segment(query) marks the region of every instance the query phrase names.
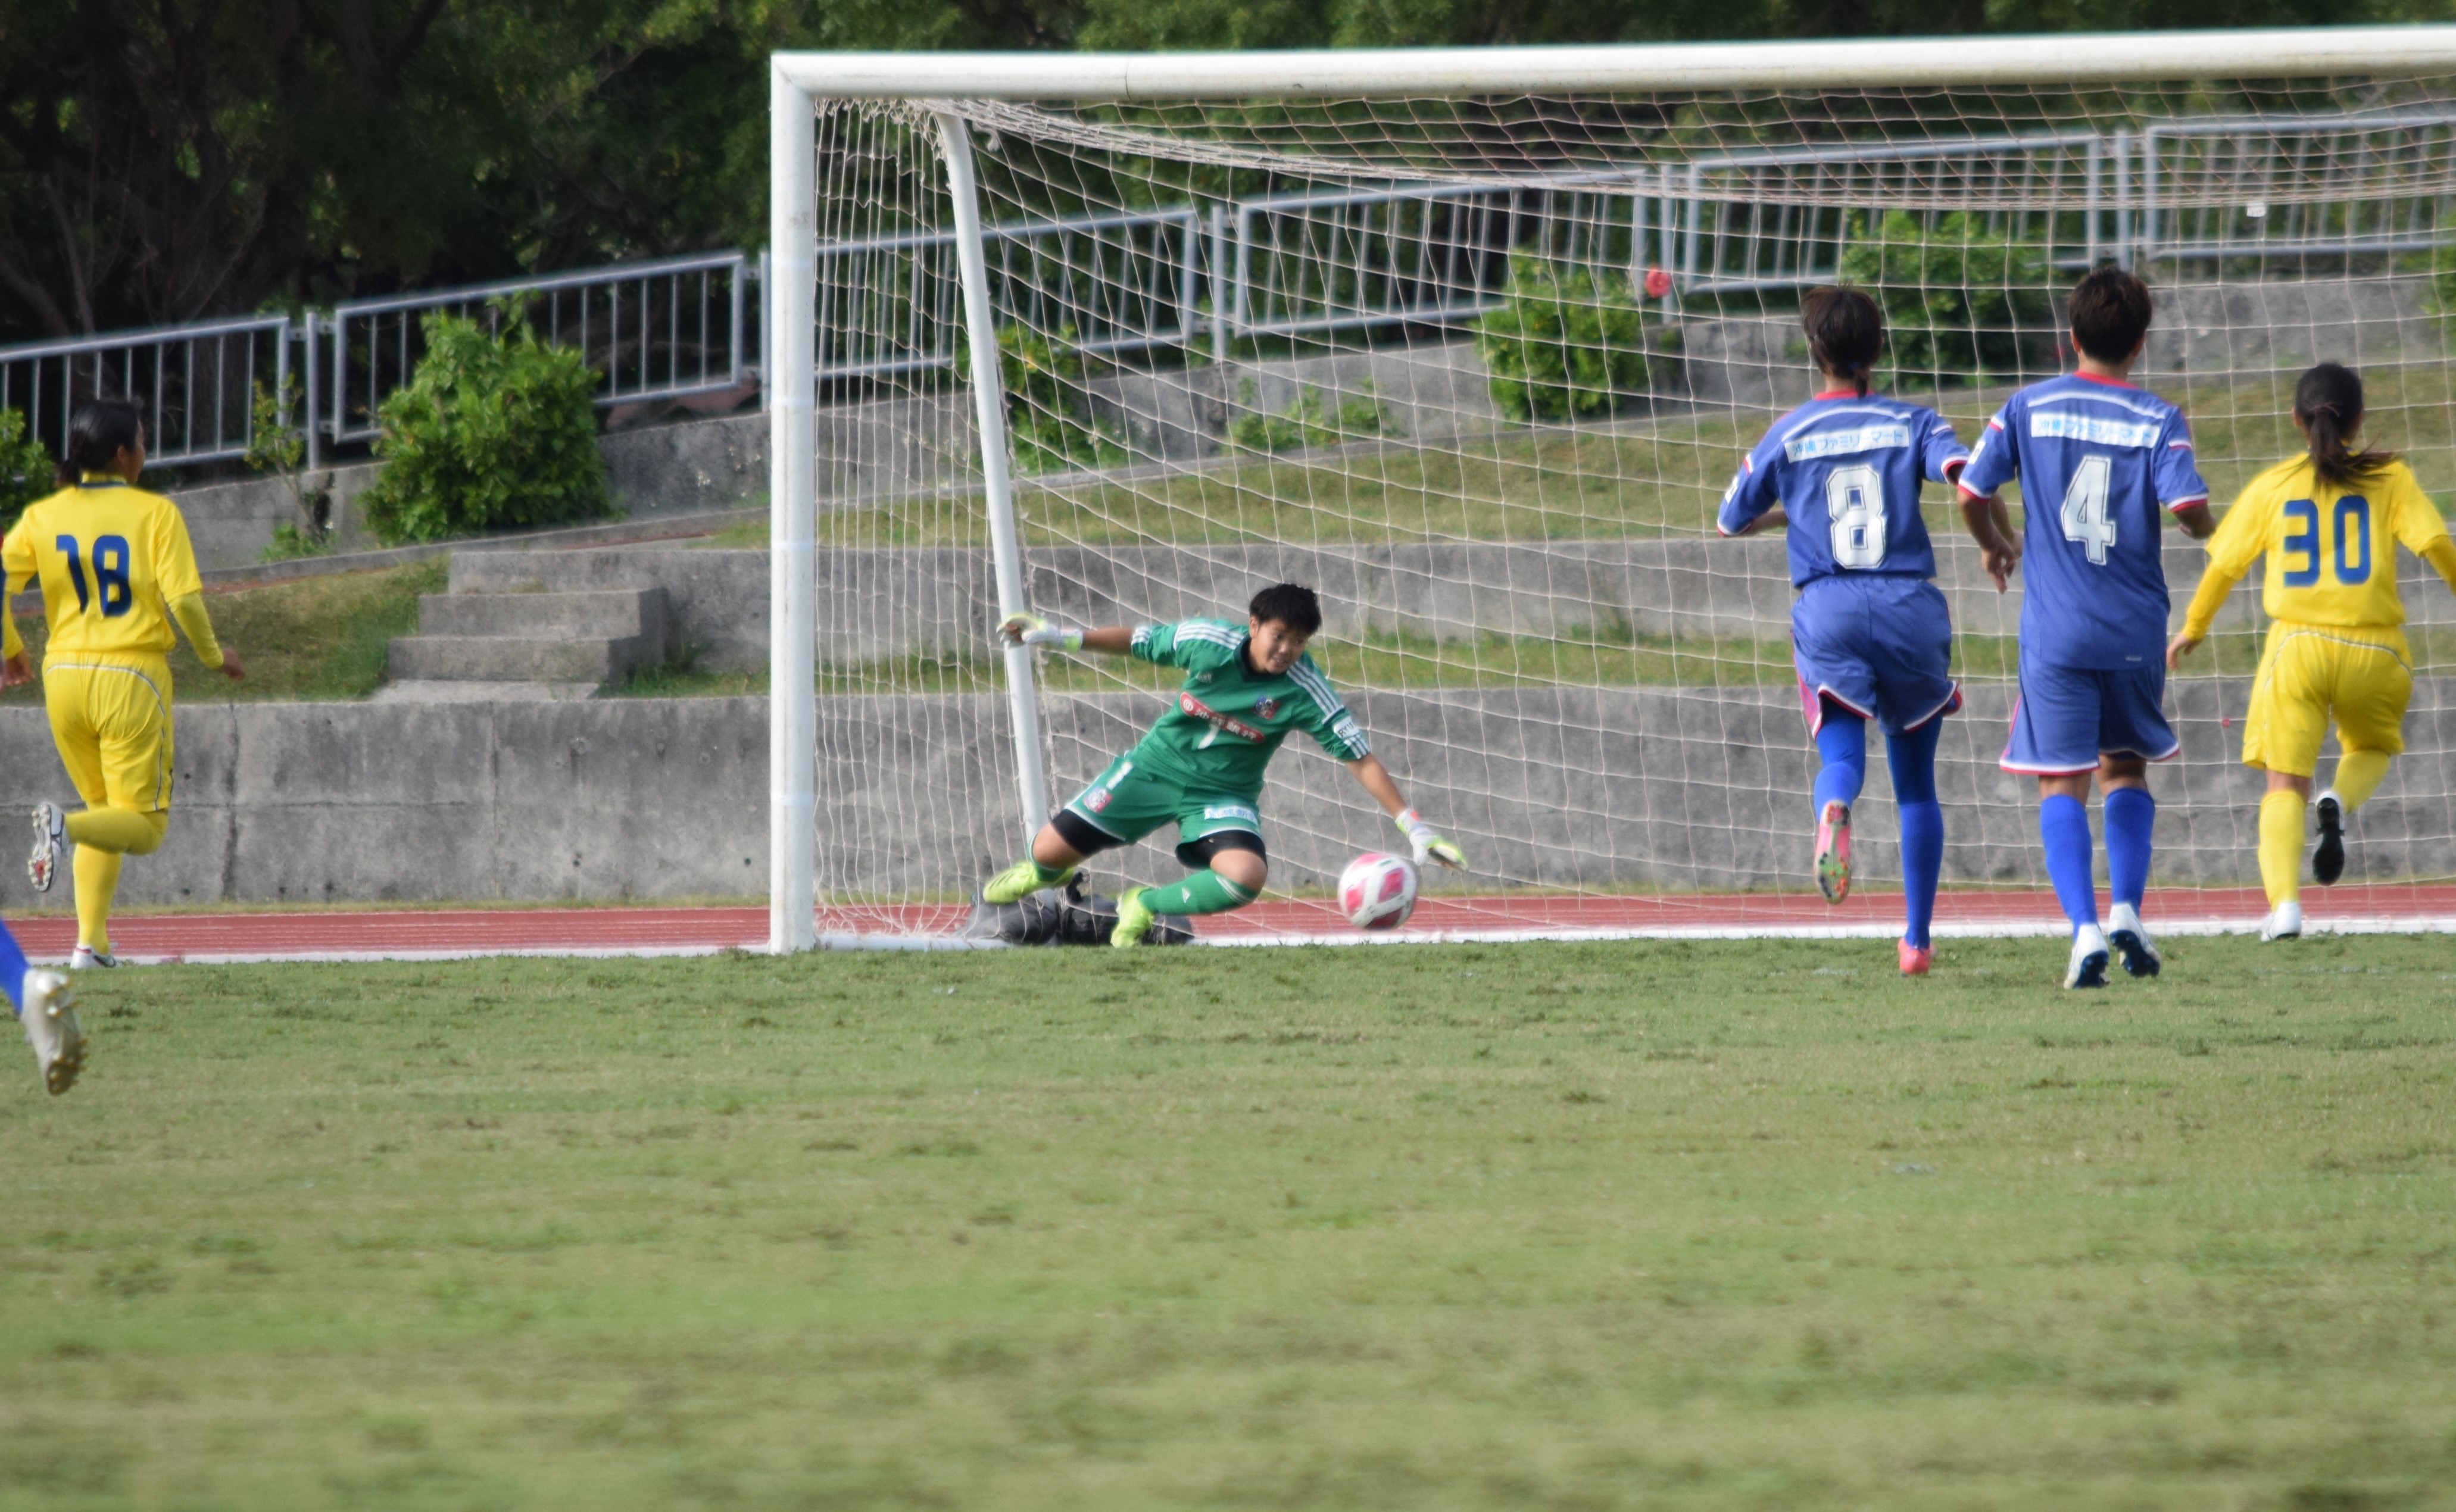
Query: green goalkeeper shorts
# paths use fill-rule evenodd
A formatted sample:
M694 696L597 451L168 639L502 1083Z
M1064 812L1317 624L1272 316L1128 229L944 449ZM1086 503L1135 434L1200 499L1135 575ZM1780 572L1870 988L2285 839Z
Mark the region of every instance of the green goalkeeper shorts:
M1119 758L1065 807L1079 819L1121 844L1133 844L1169 821L1177 823L1179 844L1193 843L1210 835L1233 830L1261 833L1259 809L1255 794L1197 789L1168 774L1138 765L1131 755Z

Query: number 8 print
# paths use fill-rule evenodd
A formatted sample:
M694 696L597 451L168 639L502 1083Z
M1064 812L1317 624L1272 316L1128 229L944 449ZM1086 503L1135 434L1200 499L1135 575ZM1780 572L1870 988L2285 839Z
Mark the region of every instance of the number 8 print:
M1832 560L1838 567L1867 569L1882 566L1887 547L1887 519L1881 476L1873 466L1863 463L1838 467L1829 475L1826 487Z

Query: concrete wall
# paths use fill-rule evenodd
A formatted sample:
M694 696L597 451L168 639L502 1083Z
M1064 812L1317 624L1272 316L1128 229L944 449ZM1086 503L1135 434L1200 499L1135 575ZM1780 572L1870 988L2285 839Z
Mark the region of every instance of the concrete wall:
M132 903L609 899L757 894L765 886L767 705L761 699L468 705L194 705L178 709L177 807L162 851L128 865L122 895ZM1414 801L1466 846L1478 863L1471 886L1806 887L1806 793L1812 759L1788 688L1469 689L1357 694L1354 707ZM1016 849L1023 833L1002 699L989 694L822 700L819 823L827 887L845 891L958 894ZM2258 776L2234 761L2247 686L2233 681L2187 683L2176 698L2186 758L2159 771L2161 879L2236 883L2253 880ZM2413 748L2355 824L2351 875L2382 878L2456 872L2456 681L2425 680L2405 729ZM1940 774L1952 880L2038 881L2032 786L1995 768L2011 690L1992 683L1946 728ZM1320 886L1358 850L1389 845L1388 828L1342 770L1298 742L1275 766L1263 810L1281 882ZM1051 774L1061 799L1134 740L1161 705L1153 694L1049 698ZM41 711L0 708L0 812L66 793ZM1895 875L1881 755L1861 814L1859 850L1869 876ZM1151 844L1123 859L1136 881L1177 875L1165 849ZM21 868L0 870L0 912L31 905Z

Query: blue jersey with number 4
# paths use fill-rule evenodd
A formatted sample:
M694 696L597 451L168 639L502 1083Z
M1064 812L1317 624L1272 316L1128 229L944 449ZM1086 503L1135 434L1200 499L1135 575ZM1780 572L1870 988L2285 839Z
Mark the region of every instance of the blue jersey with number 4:
M2024 505L2023 603L2019 631L2022 656L2075 669L2116 670L2160 664L2171 604L2161 564L2161 512L2206 501L2208 490L2197 473L2188 424L2179 408L2144 389L2075 374L2022 388L1992 419L1959 482L1970 494L1985 496L2018 478Z
M1817 397L1778 420L1744 460L1720 504L1717 524L1722 535L1735 535L1780 502L1788 514L1788 552L1794 586L1846 572L1873 572L1929 578L1936 571L1933 548L1918 509L1922 480L1949 481L1948 469L1968 457L1947 421L1927 407L1880 398L1838 395Z

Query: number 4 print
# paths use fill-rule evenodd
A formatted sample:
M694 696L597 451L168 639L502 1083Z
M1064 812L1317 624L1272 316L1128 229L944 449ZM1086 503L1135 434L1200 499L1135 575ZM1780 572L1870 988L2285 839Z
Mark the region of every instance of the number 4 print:
M2101 453L2083 456L2070 481L2061 503L2060 520L2065 540L2083 542L2090 563L2103 565L2108 558L2108 550L2117 542L2117 526L2108 510L2112 459Z

